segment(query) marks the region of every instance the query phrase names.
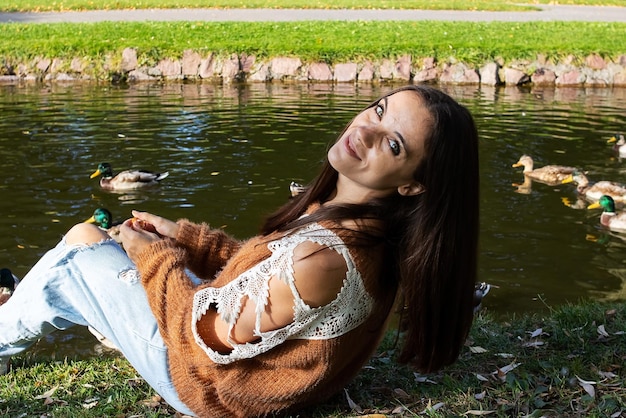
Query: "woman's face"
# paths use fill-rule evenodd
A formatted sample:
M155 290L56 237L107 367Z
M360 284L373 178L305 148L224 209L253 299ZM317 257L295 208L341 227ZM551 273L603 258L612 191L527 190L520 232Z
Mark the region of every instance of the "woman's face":
M339 174L337 193L346 197L352 202L366 201L374 197L383 197L397 192L403 195L413 195L422 192L422 185L414 180L413 175L424 154L424 142L430 131L432 123L431 115L422 104L422 100L418 94L412 91L401 91L381 99L376 105L361 112L348 127L342 136L331 148L328 153L329 162Z

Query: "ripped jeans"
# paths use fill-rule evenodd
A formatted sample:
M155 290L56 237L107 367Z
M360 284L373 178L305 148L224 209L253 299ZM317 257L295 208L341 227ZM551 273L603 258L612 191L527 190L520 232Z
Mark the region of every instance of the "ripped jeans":
M41 337L54 331L67 329L75 325L91 326L116 345L136 370L157 393L170 405L181 413L194 416L193 412L181 402L171 380L168 365L167 350L159 331L134 265L120 246L111 239L90 245L66 245L64 238L57 246L46 253L20 282L11 298L0 309L0 360L4 360L25 350Z

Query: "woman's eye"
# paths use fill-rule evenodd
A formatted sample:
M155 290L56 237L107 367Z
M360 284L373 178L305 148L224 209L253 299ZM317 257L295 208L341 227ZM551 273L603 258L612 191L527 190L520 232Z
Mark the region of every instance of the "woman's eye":
M381 104L377 104L375 107L375 111L379 118L383 118L382 117L384 113L384 109Z
M391 150L394 155L399 155L401 150L398 141L390 139L389 141L389 145Z

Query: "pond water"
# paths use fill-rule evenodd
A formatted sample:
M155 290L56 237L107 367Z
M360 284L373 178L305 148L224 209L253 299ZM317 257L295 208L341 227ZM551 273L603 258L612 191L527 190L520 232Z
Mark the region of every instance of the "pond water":
M174 84L104 86L102 85L0 86L0 158L2 169L0 180L0 267L8 267L22 277L43 253L54 245L70 226L89 217L96 207L107 207L118 221L129 217L132 208L150 211L172 219L184 217L225 227L228 232L243 239L255 233L262 217L287 199L289 181L308 182L316 173L327 145L358 110L394 85L263 84L251 85ZM519 190L511 184L524 182L521 169L511 167L523 153L532 155L536 166L559 164L582 167L591 181L610 180L626 183L626 162L620 161L606 142L613 133L626 131L626 89L447 86L440 87L469 108L475 116L481 136L481 229L479 279L494 286L484 302L485 308L499 315L544 311L553 306L583 300L626 300L625 236L605 231L599 225L599 211L577 210L563 205L561 197L576 198L575 185L548 186L536 183L529 189ZM89 177L100 162L110 162L114 171L135 167L170 173L157 189L123 194L101 191L96 180ZM56 355L93 353L94 339L81 329L49 337L37 346Z

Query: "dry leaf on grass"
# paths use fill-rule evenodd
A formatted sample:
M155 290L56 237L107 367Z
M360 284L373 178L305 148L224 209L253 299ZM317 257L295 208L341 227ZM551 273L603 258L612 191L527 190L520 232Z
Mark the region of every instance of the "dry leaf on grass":
M494 375L498 377L503 382L506 378L506 374L516 368L523 363L510 363L510 364L501 368L497 368L497 370L491 373Z
M84 409L90 409L94 407L98 404L98 400L92 400L91 402L87 402L88 400L84 402L86 403L81 404Z
M397 388L393 390L394 395L400 399L409 399L411 398L409 394L407 392L400 388Z
M420 374L416 372L414 372L415 381L419 383L426 383L437 384L436 382L430 379L426 376Z
M590 381L586 381L577 376L576 377L581 387L593 398L595 398L595 388L593 385L598 383L596 382Z
M606 330L604 325L599 325L597 328L597 333L602 337L608 338L610 336Z
M513 358L514 356L513 354L507 353L496 353L495 355L499 357L506 358Z
M544 345L544 342L540 340L534 340L536 341L531 341L523 343L522 346L525 347L539 347Z
M489 415L494 413L497 411L487 410L482 411L480 410L470 410L466 412L462 415L468 416L466 415L480 416Z
M35 397L35 399L40 399L51 398L56 391L59 387L60 386L56 386L51 389L47 391L41 395Z
M363 412L362 408L353 401L349 395L347 390L345 389L344 389L347 401L350 408L350 409L355 411L360 414L363 413Z
M485 377L480 374L476 374L477 379L481 381L485 381L484 382L488 381L488 378Z
M439 402L434 405L432 405L430 399L426 408L419 414L430 414L440 409L445 405L443 402Z
M604 372L599 370L597 372L601 378L606 379L613 379L617 377L619 376L609 371L608 372Z

